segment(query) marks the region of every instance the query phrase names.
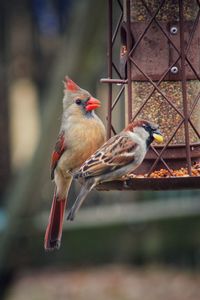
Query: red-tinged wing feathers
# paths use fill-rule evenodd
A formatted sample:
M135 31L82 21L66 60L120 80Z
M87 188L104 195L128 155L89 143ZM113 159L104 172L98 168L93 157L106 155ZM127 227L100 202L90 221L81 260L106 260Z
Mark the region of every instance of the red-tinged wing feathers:
M75 174L75 178L82 177L89 177L98 176L109 172L119 168L124 165L126 165L130 163L134 160L135 156L135 151L138 145L132 141L127 135L118 135L113 137L108 141L87 160L82 166L79 171Z
M62 131L59 135L56 143L55 148L52 154L51 163L51 178L53 181L54 177L54 171L57 165L59 160L66 148L66 146L64 138L64 132Z

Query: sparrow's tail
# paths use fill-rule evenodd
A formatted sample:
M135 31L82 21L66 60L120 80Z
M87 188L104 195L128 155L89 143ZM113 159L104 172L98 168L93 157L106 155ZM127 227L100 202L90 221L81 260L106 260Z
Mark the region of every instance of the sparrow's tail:
M82 186L79 194L77 198L69 212L68 217L67 215L67 220L73 221L75 217L75 215L79 209L82 204L84 200L88 194L92 189L95 185L94 182L87 181L83 186L82 184Z
M66 203L66 198L64 199L60 198L55 191L52 204L48 223L45 235L44 246L45 250L50 250L59 249L61 241L64 215Z

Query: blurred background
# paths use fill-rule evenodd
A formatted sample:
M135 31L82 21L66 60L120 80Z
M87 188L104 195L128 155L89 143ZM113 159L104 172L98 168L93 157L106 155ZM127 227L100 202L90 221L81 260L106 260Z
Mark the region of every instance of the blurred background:
M80 86L88 90L103 102L98 114L106 124L107 92L107 84L100 84L100 79L107 76L107 1L77 0L18 0L10 1L0 0L0 7L0 180L0 299L13 300L29 299L33 300L56 299L82 300L89 299L157 299L198 299L200 295L200 191L128 192L111 191L91 193L78 215L76 221L71 224L65 222L61 250L46 254L43 248L44 235L53 194L53 184L50 180L49 169L51 153L58 133L61 119L64 75L68 75ZM124 125L123 100L120 107L116 108L114 121L119 131ZM77 194L79 187L74 184L70 193L71 205Z

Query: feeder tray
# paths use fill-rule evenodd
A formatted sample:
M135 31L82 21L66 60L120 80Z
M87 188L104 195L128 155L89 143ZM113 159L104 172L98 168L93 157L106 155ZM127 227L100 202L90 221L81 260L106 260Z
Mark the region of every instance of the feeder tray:
M101 184L96 188L99 190L107 190L111 189L115 190L162 190L169 189L173 190L180 189L191 189L191 185L193 189L199 189L200 177L200 163L195 163L192 169L192 175L194 176L189 176L188 173L187 168L184 168L173 170L160 169L160 170L152 172L148 178L148 174L142 175L130 174L126 176L121 180L118 180Z
M200 176L196 176L194 177L180 177L158 178L138 178L123 180L108 182L101 184L97 187L97 190L103 191L112 190L124 190L128 191L133 190L166 190L192 189L199 189L200 187Z

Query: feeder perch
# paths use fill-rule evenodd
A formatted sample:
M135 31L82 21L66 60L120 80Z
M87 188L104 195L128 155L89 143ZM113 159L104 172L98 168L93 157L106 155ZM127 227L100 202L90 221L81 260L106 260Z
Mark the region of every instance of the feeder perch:
M199 22L200 10L200 2L196 0L164 0L160 1L156 0L150 1L129 0L119 1L108 0L108 78L101 79L101 82L108 84L108 101L107 134L108 138L117 131L114 125L114 119L115 107L123 101L125 108L125 125L138 118L143 118L158 123L165 139L162 145L152 145L142 165L132 174L123 180L101 184L98 189L141 190L189 189L200 188L200 62L200 26ZM119 87L119 91L116 95L115 89Z

